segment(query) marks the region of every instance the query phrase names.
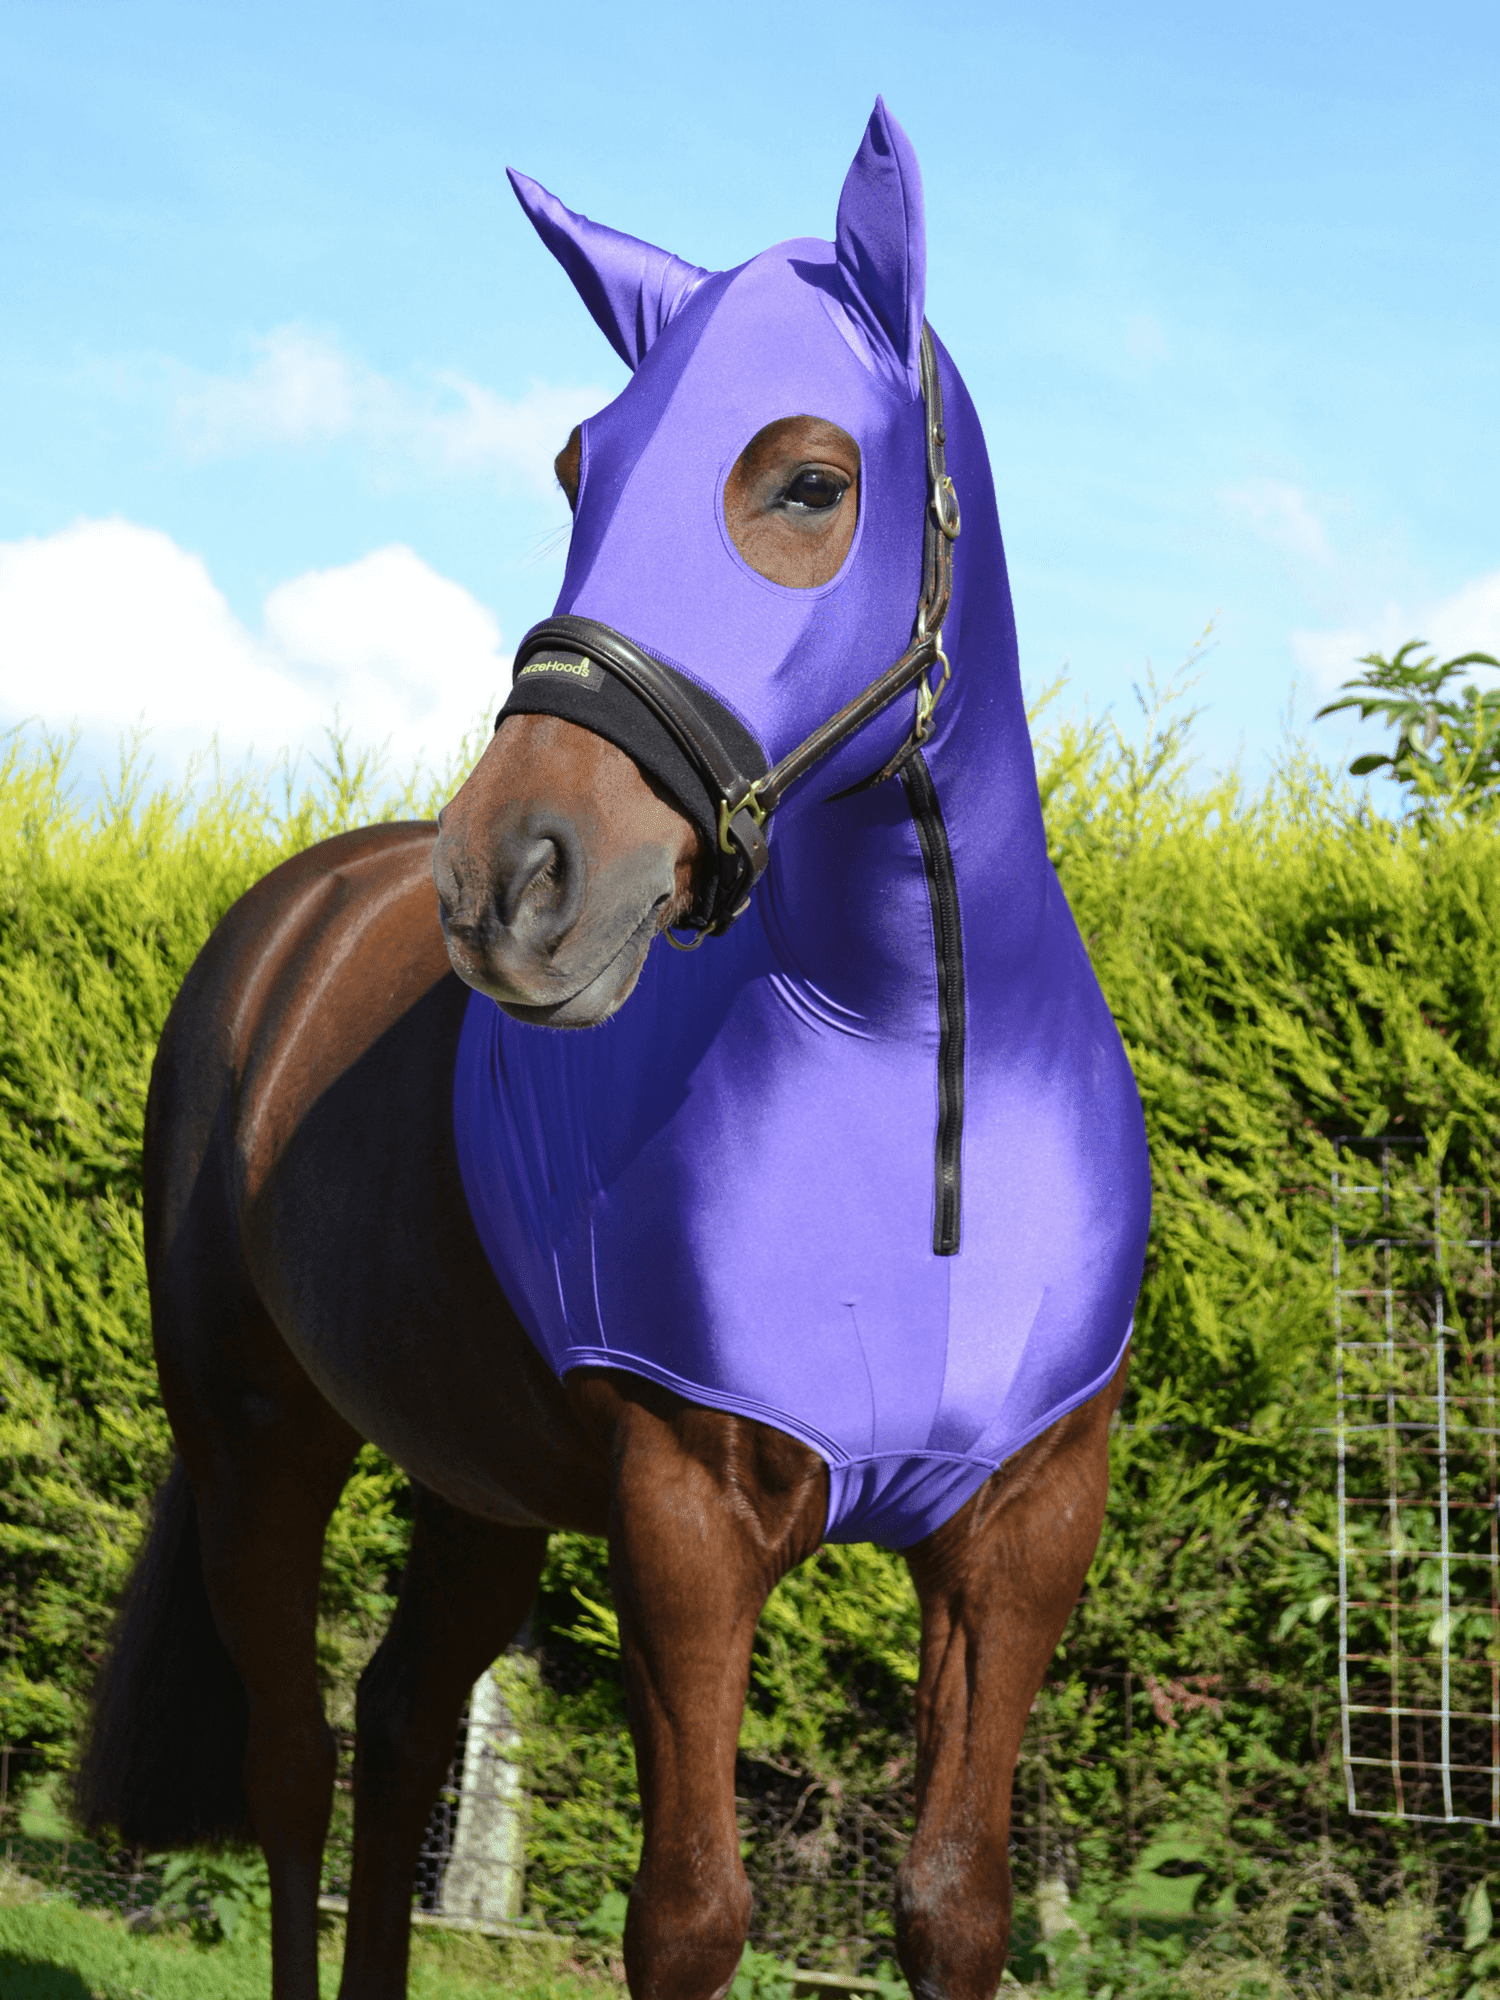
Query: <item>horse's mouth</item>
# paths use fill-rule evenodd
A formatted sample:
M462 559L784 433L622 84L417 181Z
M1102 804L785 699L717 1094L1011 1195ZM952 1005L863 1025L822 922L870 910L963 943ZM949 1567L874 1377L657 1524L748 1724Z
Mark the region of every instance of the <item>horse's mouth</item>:
M463 927L451 925L443 912L443 929L453 970L467 985L490 996L508 1016L525 1024L553 1028L584 1028L600 1024L616 1012L633 991L671 899L663 895L650 905L636 926L602 964L584 972L560 997L538 1000L505 979L482 942L465 936Z

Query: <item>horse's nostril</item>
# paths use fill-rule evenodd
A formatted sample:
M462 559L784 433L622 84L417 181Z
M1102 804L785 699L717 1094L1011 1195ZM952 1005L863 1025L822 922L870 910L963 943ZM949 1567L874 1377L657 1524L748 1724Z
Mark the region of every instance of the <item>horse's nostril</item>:
M502 926L511 933L523 932L529 944L542 946L561 938L575 921L582 904L585 868L581 844L571 828L563 824L550 824L544 829L535 829L501 854L495 885L495 904Z
M502 923L509 929L513 926L528 896L534 891L533 901L544 904L548 899L546 892L550 882L555 882L557 872L555 843L543 838L530 841L513 857L497 882L497 906Z

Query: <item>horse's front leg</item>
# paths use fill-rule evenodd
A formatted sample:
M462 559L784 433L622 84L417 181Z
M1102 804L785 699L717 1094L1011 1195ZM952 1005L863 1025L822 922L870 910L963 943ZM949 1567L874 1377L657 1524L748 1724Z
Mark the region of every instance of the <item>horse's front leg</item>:
M1004 1969L1010 1931L1011 1891L1008 1851L1013 1776L1028 1713L1087 1573L1102 1527L1108 1479L1108 1426L1126 1379L1123 1360L1112 1382L1081 1409L1062 1419L1000 1469L949 1522L906 1554L922 1607L923 1637L917 1704L917 1825L897 1886L897 1955L914 1993L924 2000L992 2000Z
M746 1940L752 1898L740 1856L734 1797L735 1759L756 1623L767 1596L781 1575L816 1549L825 1527L828 1492L826 1466L808 1447L762 1424L688 1404L638 1377L595 1374L569 1378L576 1405L611 1447L610 1561L643 1820L643 1856L629 1902L624 1955L633 2000L714 2000L732 1981Z

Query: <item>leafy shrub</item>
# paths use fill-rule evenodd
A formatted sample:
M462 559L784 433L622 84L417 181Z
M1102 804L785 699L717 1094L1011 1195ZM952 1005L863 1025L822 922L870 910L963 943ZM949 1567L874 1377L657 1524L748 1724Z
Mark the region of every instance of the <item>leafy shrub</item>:
M270 1934L270 1887L267 1867L260 1855L192 1852L151 1858L163 1866L157 1912L186 1920L197 1942L212 1944L221 1938L231 1940L244 1933Z
M1483 689L1465 677L1473 667L1500 668L1494 656L1476 650L1439 663L1433 654L1414 659L1424 642L1412 639L1389 658L1374 652L1360 659L1367 672L1343 684L1345 693L1318 711L1318 718L1356 708L1363 722L1377 716L1397 729L1392 751L1357 755L1348 768L1356 778L1385 770L1408 791L1411 804L1425 818L1438 805L1469 809L1492 801L1500 782L1500 688ZM1444 692L1451 682L1461 681L1456 700Z
M1120 1885L1158 1838L1196 1875L1198 1909L1235 1907L1270 1880L1264 1859L1338 1832L1331 1476L1313 1429L1330 1409L1326 1190L1339 1135L1397 1131L1426 1139L1426 1173L1477 1183L1500 1178L1500 845L1483 810L1385 816L1295 743L1260 790L1233 773L1198 784L1188 769L1190 715L1148 699L1141 736L1074 717L1041 741L1038 762L1052 853L1137 1070L1152 1148L1156 1211L1104 1540L1023 1749L1017 1806L1035 1837L1034 1865ZM150 1364L139 1228L139 1133L150 1052L173 990L214 921L250 880L310 838L393 808L343 751L306 787L243 778L186 798L127 781L95 811L71 801L62 752L13 742L0 767L0 1731L64 1755L147 1500L169 1453ZM916 1610L902 1563L880 1549L825 1549L774 1594L757 1639L743 1749L761 1768L807 1782L829 1827L852 1796L897 1794L910 1782ZM544 1671L530 1710L532 1892L540 1911L581 1916L630 1881L637 1833L602 1550L582 1537L555 1537L534 1620ZM407 1535L404 1487L392 1468L367 1450L329 1532L323 1667L336 1718L347 1719L352 1680L385 1615ZM1420 1844L1365 1843L1396 1883Z

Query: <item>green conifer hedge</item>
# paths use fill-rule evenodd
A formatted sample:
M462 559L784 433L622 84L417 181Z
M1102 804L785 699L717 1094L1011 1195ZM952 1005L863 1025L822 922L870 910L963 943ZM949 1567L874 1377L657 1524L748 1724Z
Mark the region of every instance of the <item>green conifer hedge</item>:
M1235 1786L1274 1822L1278 1797L1308 1818L1310 1772L1329 1771L1335 1697L1332 1623L1312 1611L1331 1589L1330 1369L1327 1187L1340 1134L1420 1135L1433 1175L1500 1182L1500 837L1484 800L1426 801L1421 815L1388 818L1294 743L1269 783L1191 779L1185 714L1150 715L1142 742L1075 719L1045 738L1038 761L1054 858L1129 1050L1146 1107L1156 1209L1106 1536L1022 1761L1021 1798L1043 1807L1089 1865L1121 1866L1121 1827L1211 1820ZM139 1218L141 1119L152 1048L174 990L215 920L257 875L308 840L385 811L374 773L339 754L309 787L259 777L160 795L131 776L97 809L71 804L63 751L13 738L0 769L0 1737L67 1757L117 1588L170 1451L151 1366ZM900 1561L877 1550L834 1548L782 1584L763 1622L744 1749L768 1769L805 1773L832 1797L897 1788L909 1772L915 1612ZM556 1801L580 1794L579 1758L613 1774L600 1799L628 1769L601 1551L559 1536L540 1598L539 1788ZM324 1667L335 1712L346 1718L353 1674L386 1615L407 1532L403 1484L372 1450L363 1455L328 1540ZM598 1840L565 1805L541 1806L532 1889L543 1910L598 1893ZM1125 1800L1127 1732L1138 1777ZM569 1842L592 1857L572 1880Z

